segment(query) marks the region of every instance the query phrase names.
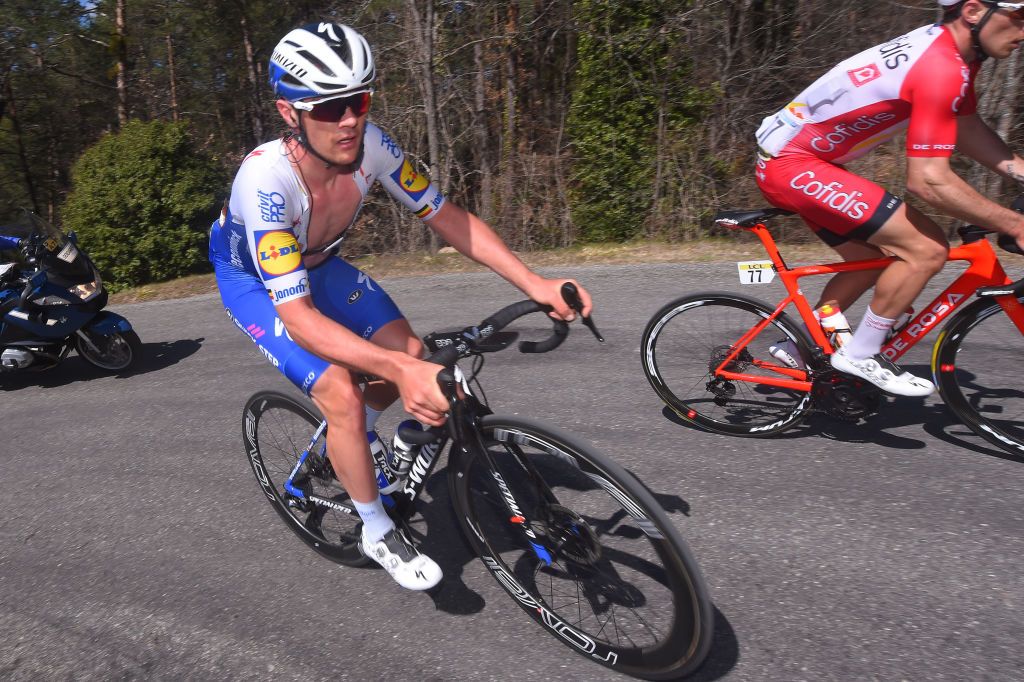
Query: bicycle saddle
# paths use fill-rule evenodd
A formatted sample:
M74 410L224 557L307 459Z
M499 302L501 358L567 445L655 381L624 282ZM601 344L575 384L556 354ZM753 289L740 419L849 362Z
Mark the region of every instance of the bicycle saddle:
M714 218L714 222L724 227L734 228L735 227L751 227L758 223L763 222L773 217L788 215L793 215L794 212L778 208L769 208L754 210L737 210L721 211L716 214Z

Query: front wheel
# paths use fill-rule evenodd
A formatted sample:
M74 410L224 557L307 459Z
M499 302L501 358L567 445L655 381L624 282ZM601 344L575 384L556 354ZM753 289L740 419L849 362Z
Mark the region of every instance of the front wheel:
M250 465L265 496L290 529L318 553L333 561L352 566L364 565L369 561L359 549L361 522L349 496L339 483L326 456L326 428L313 440L322 420L305 405L290 397L274 391L262 391L253 395L246 404L243 414L243 436ZM292 494L283 486L307 451L308 455L293 477L293 487L302 493L301 497Z
M480 447L469 449L450 478L451 493L464 533L496 580L526 612L577 653L623 673L649 679L671 679L697 670L710 648L713 626L712 610L700 570L680 534L650 493L629 473L572 436L532 420L492 415L483 418Z
M140 354L141 350L141 341L135 331L116 332L104 335L87 329L82 329L75 336L75 348L80 356L94 366L109 371L120 371L129 367Z
M1024 353L1024 336L995 299L984 298L972 303L955 316L941 332L933 353L932 370L935 383L942 398L952 411L976 433L990 443L1018 456L1024 456L1024 394L1018 370Z
M812 406L811 392L770 385L759 380L789 379L781 362L770 354L770 346L788 340L798 351L796 360L806 362L810 355L808 340L788 315L782 313L741 346L741 340L757 325L770 317L774 310L755 299L740 295L710 292L696 294L678 299L664 306L649 321L643 333L641 346L642 366L648 381L662 400L683 419L716 433L738 436L764 436L780 432L799 423ZM716 369L732 356L725 369L750 376L749 380L727 379L716 375Z

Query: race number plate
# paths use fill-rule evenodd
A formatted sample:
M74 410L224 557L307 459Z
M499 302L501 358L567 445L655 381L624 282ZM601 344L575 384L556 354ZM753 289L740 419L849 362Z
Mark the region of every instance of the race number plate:
M737 262L739 277L741 284L766 284L772 282L776 274L771 261L745 261L747 262Z

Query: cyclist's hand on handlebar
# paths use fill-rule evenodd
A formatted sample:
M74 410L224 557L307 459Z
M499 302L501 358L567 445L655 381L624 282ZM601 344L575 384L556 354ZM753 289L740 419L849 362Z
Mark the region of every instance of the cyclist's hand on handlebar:
M584 317L589 316L592 308L591 294L574 280L570 279L551 279L543 278L536 287L527 293L533 301L550 306L554 309L548 316L569 322L575 319L577 312L566 301L561 292L562 286L567 282L571 282L576 288L583 305L581 313Z
M449 405L439 386L437 376L440 369L439 365L412 358L402 368L400 377L395 381L403 403L403 409L422 423L432 426L440 426L444 424Z

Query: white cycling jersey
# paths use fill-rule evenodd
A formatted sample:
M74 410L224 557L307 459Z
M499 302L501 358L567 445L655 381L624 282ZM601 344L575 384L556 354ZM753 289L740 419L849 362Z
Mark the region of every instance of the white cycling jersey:
M783 109L765 119L756 134L758 146L762 153L773 158L788 154L808 154L832 163L842 164L859 157L907 128L907 156L951 156L956 144L957 117L974 113L977 107L973 85L979 63L965 64L949 30L941 25L927 25L843 60L808 87Z
M308 276L301 257L308 252L307 232L312 211L309 193L290 162L284 141L279 139L262 145L245 157L234 180L228 206L211 231L210 256L259 277L276 305L309 295ZM390 194L424 221L430 220L445 202L445 198L427 176L418 173L392 138L369 121L365 128L361 164L352 177L364 199L374 181L378 180ZM338 227L338 237L330 244L316 251L328 250L340 242L350 224ZM353 224L359 212L357 208L352 220Z

